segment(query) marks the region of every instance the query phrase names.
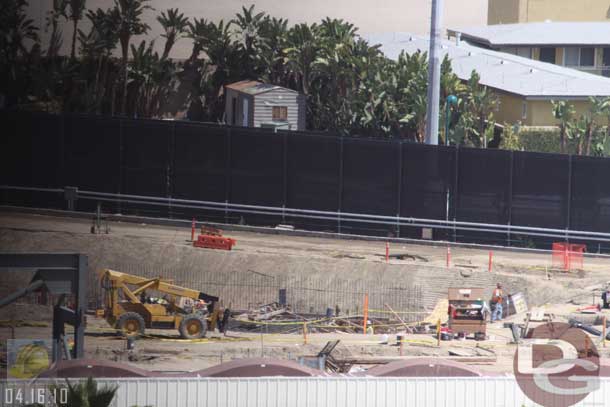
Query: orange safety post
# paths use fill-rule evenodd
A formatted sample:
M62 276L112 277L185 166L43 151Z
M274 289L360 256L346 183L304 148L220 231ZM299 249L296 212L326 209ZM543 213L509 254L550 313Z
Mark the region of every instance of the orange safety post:
M195 234L196 222L194 217L192 220L191 241L192 242L194 242L195 238Z
M366 293L364 297L363 316L363 334L365 335L367 334L367 330L368 312L369 300L368 293Z
M386 263L390 262L389 261L389 242L386 242L386 256L385 254L386 259Z
M446 267L449 268L450 268L451 258L451 251L449 246L447 247L446 262Z
M491 272L492 272L493 258L493 251L489 251L489 256L488 271Z

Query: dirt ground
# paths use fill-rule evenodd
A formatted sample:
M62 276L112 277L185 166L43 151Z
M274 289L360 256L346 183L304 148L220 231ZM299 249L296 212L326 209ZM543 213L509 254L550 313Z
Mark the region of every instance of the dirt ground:
M160 371L194 371L237 358L262 356L294 359L304 355L315 355L327 341L340 339L341 343L332 355L339 358L400 357L395 335L331 333L309 333L305 345L302 333L276 334L261 332L231 332L226 336L212 331L204 341L186 341L178 339L177 332L164 330L149 330L146 337L137 341L136 352L130 355L126 350L126 341L116 335L106 322L91 315L88 319L85 354L89 357L124 361L149 370ZM85 220L0 212L0 251L82 251L85 246L93 267L101 267L102 263L126 251L159 265L177 263L182 252L195 250L186 242L190 237L190 229L125 223L112 223L110 235L93 236L89 232L90 222ZM238 242L234 252L238 254L256 254L260 259L270 258L276 264L283 258L307 262L319 261L329 265L347 259L356 260L363 266L352 273L351 278L373 278L378 266L395 267L397 273L402 272L401 265L416 265L437 269L445 267L447 249L442 246L392 244L389 253L403 255L401 259L392 258L389 265L385 265L385 244L381 242L273 235L247 232L230 232ZM494 256L493 276L519 279L526 285L529 304L543 307L559 321L564 321L580 307L599 301L599 291L610 279L610 260L606 258L585 258L583 271L568 273L549 270L552 256L548 253L534 253L495 251ZM488 358L495 358L494 362L487 361L479 366L482 370L499 373L512 373L512 359L515 351L510 330L498 323L488 326L488 340L478 342L471 340L441 342L440 347L430 334L407 335L403 351L405 357L424 356L447 356L454 350ZM0 339L51 337L49 307L14 304L0 309ZM452 267L472 273L488 273L489 251L466 248L451 248ZM47 327L26 327L8 328L6 320L40 320L48 322ZM0 284L0 296L7 294L30 275L14 280L4 278ZM508 321L523 323L525 314L512 316ZM144 252L136 242L150 244L150 252ZM603 355L608 356L610 349L599 346ZM321 268L316 273L331 273ZM281 263L268 266L281 268ZM390 344L381 344L387 339Z

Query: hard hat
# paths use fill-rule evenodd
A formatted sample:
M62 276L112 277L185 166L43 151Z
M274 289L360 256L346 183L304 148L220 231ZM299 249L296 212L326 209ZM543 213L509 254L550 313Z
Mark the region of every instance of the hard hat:
M23 379L36 377L40 373L49 368L49 355L47 349L42 345L35 343L31 343L19 348L15 362L9 369L9 375L13 377Z

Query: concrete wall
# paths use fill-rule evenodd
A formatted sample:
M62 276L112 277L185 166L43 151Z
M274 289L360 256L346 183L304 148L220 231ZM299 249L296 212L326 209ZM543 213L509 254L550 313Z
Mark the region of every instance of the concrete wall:
M610 3L606 0L494 0L490 0L488 10L488 25L499 24L534 22L539 22L547 20L558 21L606 21L610 20Z

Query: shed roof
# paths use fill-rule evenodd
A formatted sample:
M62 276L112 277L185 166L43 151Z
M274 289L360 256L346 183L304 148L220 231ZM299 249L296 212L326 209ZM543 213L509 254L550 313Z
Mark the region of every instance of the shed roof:
M610 79L600 76L586 73L576 70L496 51L473 46L462 41L458 46L455 41L441 40L441 59L447 54L451 61L453 71L461 80L468 80L473 70L480 74L480 83L498 90L522 96L531 99L541 99L564 98L584 99L590 96L610 96ZM396 60L402 50L410 54L420 50L424 52L429 52L429 39L406 33L385 33L367 36L370 44L380 44L382 52L389 58Z
M239 92L248 94L252 95L256 95L267 92L273 90L279 89L283 89L295 93L299 93L291 89L271 84L267 84L256 81L245 80L226 85L226 88L234 90Z
M594 46L610 46L610 22L537 22L533 23L505 24L473 27L457 29L448 29L449 36L454 36L460 32L463 39L470 39L492 47L505 46L548 46L552 45L571 46L585 45Z

